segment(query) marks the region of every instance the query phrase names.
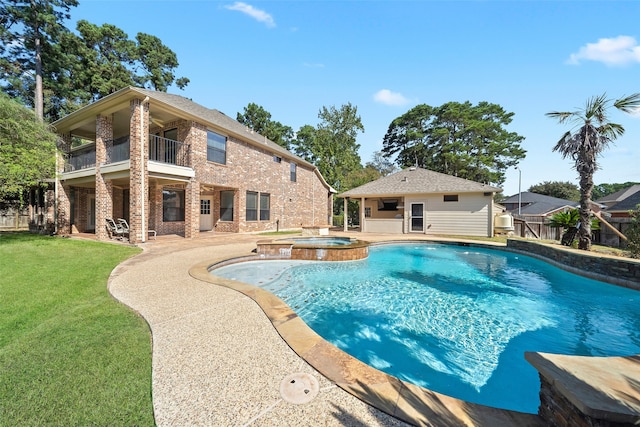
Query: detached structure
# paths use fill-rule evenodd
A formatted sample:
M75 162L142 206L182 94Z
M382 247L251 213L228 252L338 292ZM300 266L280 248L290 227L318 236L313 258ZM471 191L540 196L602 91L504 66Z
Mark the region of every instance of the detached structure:
M157 235L176 234L189 238L196 237L201 231L248 232L294 228L330 223L333 192L316 167L222 113L199 105L181 96L131 87L127 87L101 99L53 123L63 142L64 163L60 167L56 184L57 202L57 234L95 232L99 240L110 239L106 219L125 218L130 226L131 243L144 242L152 229Z
M360 206L360 231L367 232L404 234L412 233L481 236L494 236L494 217L502 211L494 203L494 195L503 189L420 168L411 167L342 193L337 196L344 199L345 213L349 199L358 201Z

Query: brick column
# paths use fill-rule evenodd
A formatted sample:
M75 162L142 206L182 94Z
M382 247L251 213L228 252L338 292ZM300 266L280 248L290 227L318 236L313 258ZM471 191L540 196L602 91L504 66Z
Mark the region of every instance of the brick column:
M95 233L98 240L108 240L109 236L106 225L106 218L113 218L113 191L111 181L105 180L101 173L101 166L106 162L107 156L106 144L113 140L113 117L98 115L96 119L96 147L95 192L96 214L95 223L96 229Z
M68 186L63 186L60 179L60 174L64 172L65 163L63 154L69 153L71 145L71 134L62 134L58 140L57 167L55 181L57 203L55 215L56 231L58 235L67 235L71 233L71 226L70 222L71 214L71 207L70 200L71 188Z
M147 240L146 231L148 228L149 209L148 198L148 170L147 166L148 162L149 118L149 103L139 99L133 99L130 103L130 219L129 223L130 227L130 243L138 243Z
M200 184L193 178L192 178L186 188L185 195L185 238L194 238L199 235L200 197Z

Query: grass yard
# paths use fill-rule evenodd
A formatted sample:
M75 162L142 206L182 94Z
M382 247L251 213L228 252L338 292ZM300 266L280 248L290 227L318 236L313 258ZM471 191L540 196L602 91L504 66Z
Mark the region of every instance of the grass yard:
M140 252L139 248L89 241L82 241L21 233L0 233L0 426L154 426L151 392L151 338L148 326L144 320L111 297L106 286L109 274L120 262Z

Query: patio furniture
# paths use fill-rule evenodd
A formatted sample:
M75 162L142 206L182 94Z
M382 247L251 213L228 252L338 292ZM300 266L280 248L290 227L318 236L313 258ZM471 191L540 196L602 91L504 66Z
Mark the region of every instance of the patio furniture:
M122 229L124 233L129 238L130 230L128 223L125 219L121 218L118 218L118 223Z
M124 228L119 224L115 222L112 218L106 218L107 228L111 236L111 238L115 238L120 240L124 240L126 234L128 238L128 228L126 232L125 232Z
M118 221L120 225L128 236L130 231L129 225L128 224L126 220L122 218L119 218ZM152 234L153 234L153 237L155 241L156 239L156 231L154 230L147 230L148 236Z

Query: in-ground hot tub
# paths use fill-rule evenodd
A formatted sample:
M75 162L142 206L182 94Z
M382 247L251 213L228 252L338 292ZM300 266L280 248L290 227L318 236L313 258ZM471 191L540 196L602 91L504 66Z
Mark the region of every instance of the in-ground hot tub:
M348 261L366 258L368 255L369 242L358 240L354 238L342 237L334 237L324 236L322 237L296 237L274 240L265 240L257 242L257 252L261 258L304 260L327 261Z

